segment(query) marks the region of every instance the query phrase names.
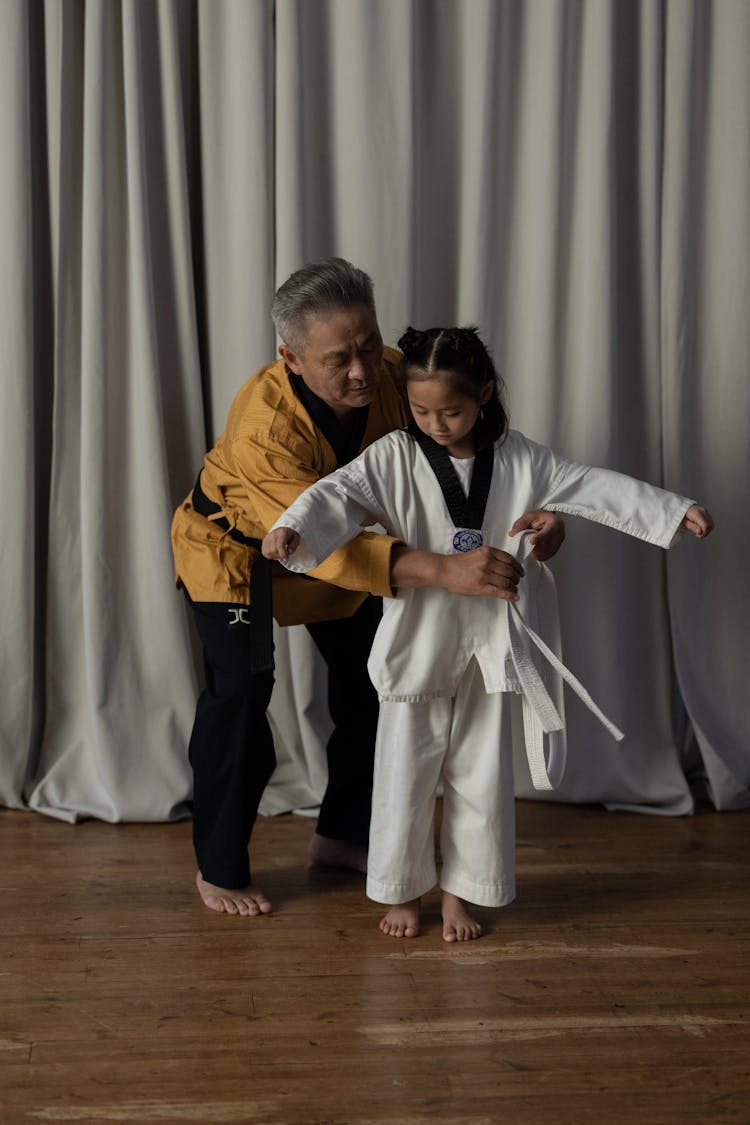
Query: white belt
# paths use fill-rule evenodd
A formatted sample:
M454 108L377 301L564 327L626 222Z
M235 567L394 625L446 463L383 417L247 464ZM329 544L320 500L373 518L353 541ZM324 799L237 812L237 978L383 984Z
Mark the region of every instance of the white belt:
M523 696L523 714L526 751L532 782L536 790L552 790L560 783L565 765L565 744L563 739L550 741L549 761L545 759L544 734L564 730L565 723L533 663L526 638L530 639L546 659L554 671L565 680L587 707L600 721L617 741L621 741L625 735L601 710L581 683L542 639L525 621L515 603L507 602L512 658ZM542 580L554 583L550 573L542 566Z

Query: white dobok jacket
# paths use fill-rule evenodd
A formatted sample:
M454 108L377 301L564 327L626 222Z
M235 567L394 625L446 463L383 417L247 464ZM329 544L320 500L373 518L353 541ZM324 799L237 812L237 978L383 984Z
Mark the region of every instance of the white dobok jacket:
M483 542L521 558L527 575L519 584L520 601L513 603L490 597L462 596L434 588L407 588L384 600L383 614L367 667L380 699L408 702L453 695L472 657L479 663L487 692L520 692L523 696L527 752L534 786L549 789L560 782L565 755L562 679L566 680L618 739L623 736L601 713L582 686L561 663L557 598L551 571L528 555L523 538L509 538L508 531L517 517L530 509L544 508L591 519L666 549L676 541L682 520L693 501L616 472L574 463L512 430L495 446L493 471L482 530ZM364 528L377 524L412 548L444 554L455 552L456 531L435 475L418 443L401 429L374 442L359 457L308 488L274 525L293 528L303 540L286 565L295 572L307 572ZM551 734L545 763L543 732Z

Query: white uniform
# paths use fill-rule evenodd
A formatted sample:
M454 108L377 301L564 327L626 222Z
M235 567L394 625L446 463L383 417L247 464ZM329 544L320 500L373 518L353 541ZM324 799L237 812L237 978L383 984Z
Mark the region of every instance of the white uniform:
M407 588L387 600L367 668L381 700L368 867L368 895L382 902L404 902L425 892L435 883L431 816L441 769L444 788L441 887L481 905L502 905L513 897L513 797L511 725L518 725L506 693L519 694L531 774L536 788L551 788L561 780L565 757L562 679L566 679L617 737L622 737L559 660L559 627L554 582L548 568L524 556L525 577L519 585L519 602L461 596L430 588ZM405 431L395 431L372 444L359 457L306 490L275 524L295 529L303 539L287 566L298 573L309 570L365 527L377 523L415 549L451 554L457 534L435 475L418 443ZM513 430L495 448L492 480L482 529L483 543L524 557L523 540L508 538L508 529L525 510L542 508L583 516L668 549L675 541L683 518L692 501L618 473L571 462ZM452 461L466 490L473 460Z

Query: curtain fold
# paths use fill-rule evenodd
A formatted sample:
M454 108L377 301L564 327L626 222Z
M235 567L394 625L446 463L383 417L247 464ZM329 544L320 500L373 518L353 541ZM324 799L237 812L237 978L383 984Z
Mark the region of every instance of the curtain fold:
M574 458L612 467L692 496L712 509L719 529L706 544L684 543L667 555L613 532L570 519L566 546L553 564L559 587L566 661L628 736L616 746L574 699L568 705L570 765L556 798L673 814L691 811L698 792L724 810L750 805L750 727L741 680L750 606L741 487L748 474L750 217L750 8L741 0L462 0L6 0L0 44L2 355L3 582L0 633L4 690L0 724L0 803L68 819L153 820L189 815L190 782L186 748L201 671L185 601L174 589L169 537L171 512L191 486L239 384L276 351L268 308L276 285L307 260L340 253L372 273L384 339L392 344L407 324L479 324L506 381L512 424ZM325 784L325 678L305 629L276 630L278 677L270 714L280 760L262 811L315 805ZM518 794L535 797L522 760L518 763Z
M32 202L35 198L34 156L31 122L38 123L43 95L32 101L32 79L45 69L39 58L39 43L33 49L29 10L19 3L9 6L4 15L4 33L0 38L0 102L5 153L0 165L0 207L5 220L0 225L1 298L3 338L2 359L2 439L0 443L4 533L0 546L4 587L0 633L0 654L2 658L3 704L0 725L0 803L20 807L27 768L33 768L34 747L42 718L37 633L39 589L44 580L43 562L36 568L34 561L42 551L36 499L46 512L43 462L37 471L36 458L44 462L44 425L37 423L36 403L38 366L47 367L34 342L49 301L48 286L40 286L38 313L36 321L34 297L36 276L43 266L36 261L35 248L45 240L41 223L36 241L32 221Z
M750 113L750 74L747 63L750 46L750 8L739 0L691 5L683 12L667 7L665 67L666 100L662 218L662 350L664 471L667 488L680 481L684 490L704 497L724 532L708 542L707 556L681 551L669 559L669 592L676 675L690 721L708 794L717 808L747 807L750 787L750 714L742 699L746 692L746 640L750 632L750 589L744 559L748 533L736 516L747 508L744 495L750 464L750 403L748 298L750 294Z

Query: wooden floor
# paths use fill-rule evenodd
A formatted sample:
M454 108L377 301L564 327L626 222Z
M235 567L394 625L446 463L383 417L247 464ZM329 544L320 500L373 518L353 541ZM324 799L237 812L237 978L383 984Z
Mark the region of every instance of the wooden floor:
M255 873L279 907L273 915L251 920L216 915L203 908L194 892L190 825L65 825L34 814L0 811L0 845L3 863L0 993L0 1122L245 1122L293 1125L562 1125L586 1123L664 1125L750 1121L750 859L748 814L701 813L692 818L668 819L522 801L519 805L518 900L502 910L479 912L490 931L477 942L448 946L441 939L436 898L428 899L424 935L414 940L387 939L377 932L378 906L367 901L360 876L305 868L304 853L313 822L292 815L258 822Z

